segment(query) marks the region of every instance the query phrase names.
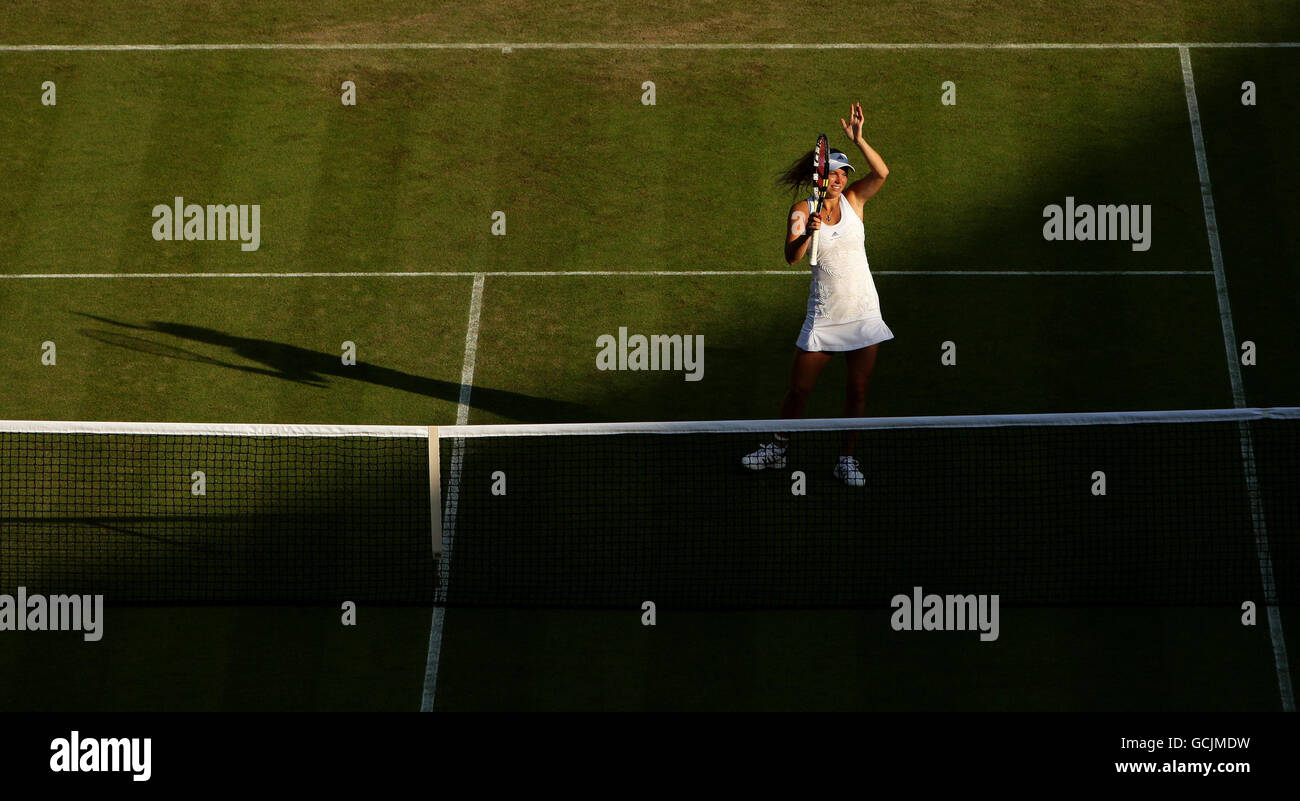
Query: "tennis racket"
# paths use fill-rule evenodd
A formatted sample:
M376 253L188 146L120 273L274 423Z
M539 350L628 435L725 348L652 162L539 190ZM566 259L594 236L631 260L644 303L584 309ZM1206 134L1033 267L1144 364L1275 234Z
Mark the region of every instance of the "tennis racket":
M814 174L813 179L814 189L815 213L820 213L823 209L824 201L828 191L829 161L827 136L823 134L818 137L816 149L814 155ZM810 265L816 267L818 259L820 228L813 232L810 254Z

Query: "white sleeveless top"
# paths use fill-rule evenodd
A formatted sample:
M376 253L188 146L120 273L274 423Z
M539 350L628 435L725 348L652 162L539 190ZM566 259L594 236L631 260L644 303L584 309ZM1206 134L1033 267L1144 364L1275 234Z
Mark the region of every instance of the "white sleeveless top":
M833 226L823 223L819 240L818 264L812 270L808 311L808 317L819 325L847 323L860 320L881 318L879 298L870 271L865 249L864 226L847 199L841 196L840 206L841 214L840 221ZM815 207L814 198L808 198L810 214Z

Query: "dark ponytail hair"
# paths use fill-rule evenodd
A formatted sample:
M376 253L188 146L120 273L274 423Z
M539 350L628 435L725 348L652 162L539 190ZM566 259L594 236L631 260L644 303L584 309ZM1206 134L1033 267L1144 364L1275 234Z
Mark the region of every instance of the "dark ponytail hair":
M801 193L812 190L813 185L812 176L815 164L815 152L811 149L778 174L775 180L776 186L788 189L792 192L793 200L798 200Z

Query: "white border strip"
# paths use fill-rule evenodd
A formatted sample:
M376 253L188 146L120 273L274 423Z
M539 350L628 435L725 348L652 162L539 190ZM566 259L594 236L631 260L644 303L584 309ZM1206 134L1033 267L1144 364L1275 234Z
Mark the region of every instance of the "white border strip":
M106 422L84 421L0 421L0 433L102 434L111 435L218 436L268 437L285 436L404 438L428 438L428 428L424 426L378 426L354 425L190 423Z
M501 277L647 276L808 276L810 271L806 270L586 270L564 271L489 271L485 272L441 271L333 272L244 272L222 273L80 273L0 274L0 280L31 280L168 279L328 278L356 278ZM872 270L873 276L900 276L1007 277L1040 276L1048 277L1182 276L1214 275L1211 270L1052 270L922 269L918 270Z
M1245 407L1245 393L1238 358L1237 343L1226 282L1211 183L1189 51L1186 47L1179 47L1179 55L1200 186L1225 348L1235 407ZM1265 514L1258 484L1253 439L1247 421L1239 424L1242 465L1251 512L1260 576L1273 651L1280 700L1283 711L1295 712L1295 704L1284 632L1280 618Z
M1275 408L1086 413L895 417L875 418L833 418L786 420L735 420L713 421L544 424L453 426L440 428L440 436L477 437L572 435L723 433L754 433L836 431L851 427L856 430L985 428L1217 422L1237 422L1268 419L1300 419L1300 407Z
M435 51L499 50L507 53L516 50L726 51L929 50L1152 50L1179 48L1298 48L1298 42L1167 42L1055 43L1051 42L953 43L887 43L865 42L821 43L688 43L583 42L481 42L309 43L297 43L78 44L18 44L0 45L0 52L126 52L149 51L172 52L239 51L387 51L402 50Z
M823 418L792 420L741 420L475 425L439 426L440 438L461 438L515 436L712 433L750 433L840 430L848 426L858 430L1026 427L1218 422L1300 419L1300 407L1062 413L849 418ZM306 425L294 424L208 424L69 421L0 421L0 433L203 436L279 436L428 438L427 426Z

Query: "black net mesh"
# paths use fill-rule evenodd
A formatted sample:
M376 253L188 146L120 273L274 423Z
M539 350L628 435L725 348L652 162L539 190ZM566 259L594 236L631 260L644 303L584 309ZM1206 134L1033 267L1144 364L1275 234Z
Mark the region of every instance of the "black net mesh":
M842 430L794 433L783 466L754 472L740 460L771 437L725 429L710 432L474 436L440 441L445 556L438 561L432 549L427 441L421 437L238 436L0 432L0 593L102 593L110 603L444 603L451 606L639 607L642 602L697 609L881 606L917 586L938 594L996 593L1006 605L1238 605L1243 601L1295 603L1300 564L1296 421L1260 420L1247 423L1219 422L879 429L860 432L854 448L866 485L852 488L831 475L845 440ZM1093 493L1104 473L1105 495Z

